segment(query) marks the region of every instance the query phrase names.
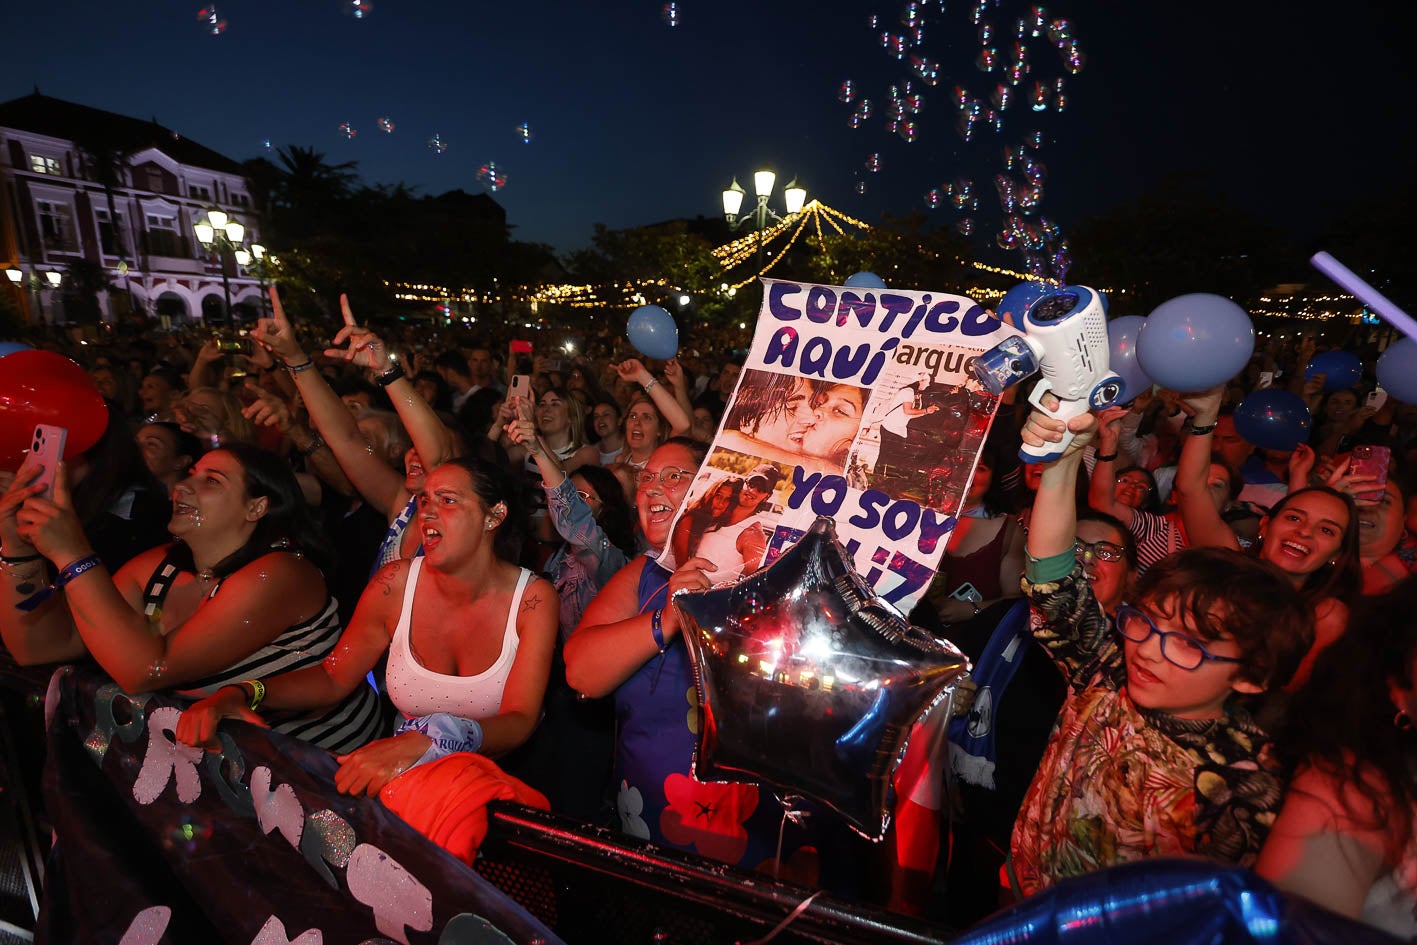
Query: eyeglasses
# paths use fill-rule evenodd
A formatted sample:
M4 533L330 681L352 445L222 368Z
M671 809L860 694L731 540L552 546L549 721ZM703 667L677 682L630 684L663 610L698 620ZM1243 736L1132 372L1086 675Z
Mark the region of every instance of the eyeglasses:
M1120 562L1126 559L1125 549L1113 543L1104 541L1088 542L1076 538L1074 548L1075 556L1085 560L1088 554L1107 562Z
M693 473L687 470L673 467L669 467L660 471L658 475L650 471L641 472L637 477L637 483L640 488L644 488L657 481L666 488L672 488L677 486L687 478L693 477Z
M1242 659L1213 655L1196 639L1183 633L1160 630L1146 614L1131 605L1123 604L1118 606L1116 613L1116 626L1123 637L1135 643L1144 643L1153 635L1160 635L1162 656L1169 662L1187 671L1195 670L1208 661L1231 663L1243 663Z

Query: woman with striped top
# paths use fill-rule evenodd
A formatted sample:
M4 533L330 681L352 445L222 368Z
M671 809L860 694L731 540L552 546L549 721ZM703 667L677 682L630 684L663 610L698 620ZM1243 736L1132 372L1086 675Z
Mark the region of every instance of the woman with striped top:
M320 569L327 554L290 468L273 453L248 445L236 444L207 453L173 489L173 514L169 527L177 542L140 554L111 576L97 559L75 515L62 467L49 500L35 486L37 467L23 467L0 502L0 635L16 660L24 665L75 660L89 654L128 693L168 689L214 691L233 682L316 664L335 647L341 633L335 605ZM366 686L325 710L271 718L272 727L335 751L346 752L374 738L380 725L377 698Z

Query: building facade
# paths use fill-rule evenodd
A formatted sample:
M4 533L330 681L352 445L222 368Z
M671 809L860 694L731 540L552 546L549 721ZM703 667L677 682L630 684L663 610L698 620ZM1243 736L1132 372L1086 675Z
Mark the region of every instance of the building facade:
M256 276L238 267L232 255L207 248L196 239L192 225L216 208L246 227L245 243L260 243L260 224L241 165L158 124L48 97L36 92L0 105L0 268L10 269L0 291L12 291L30 323L77 321L97 316L109 321L134 313L176 322L204 319L214 324L225 320L224 266L231 304L239 316L261 311L261 287Z

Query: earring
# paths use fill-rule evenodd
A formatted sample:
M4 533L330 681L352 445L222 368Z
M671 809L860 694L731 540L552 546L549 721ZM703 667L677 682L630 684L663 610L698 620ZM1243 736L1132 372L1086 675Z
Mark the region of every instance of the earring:
M1394 728L1405 732L1413 730L1414 726L1413 720L1406 710L1399 710L1395 715L1393 719Z

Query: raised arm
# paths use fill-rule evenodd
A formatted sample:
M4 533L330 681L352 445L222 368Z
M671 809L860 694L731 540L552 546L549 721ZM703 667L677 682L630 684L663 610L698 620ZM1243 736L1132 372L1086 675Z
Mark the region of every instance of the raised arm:
M336 346L325 351L327 357L338 358L376 371L376 382L384 387L413 443L425 468L431 470L457 455L455 436L432 407L416 390L397 358L376 334L356 324L346 294L339 297L345 325L333 340ZM348 341L348 349L336 347Z
M680 405L674 393L658 382L638 359L632 358L617 364L615 368L620 378L639 384L646 392L669 425L671 437L687 434L692 424L691 414Z
M405 498L402 477L382 460L370 452L358 429L353 416L301 347L280 303L277 288L271 287L270 292L273 305L273 318L260 320L253 337L284 362L293 377L311 420L349 479L367 502L387 517L393 514Z
M1035 497L1026 546L1028 555L1035 559L1045 559L1073 549L1076 539L1077 522L1076 507L1076 482L1084 448L1092 439L1097 425L1097 417L1089 412L1072 418L1066 423L1034 409L1030 414L1021 432L1023 443L1036 447L1061 442L1064 429L1074 432L1074 438L1061 458L1044 466L1039 488Z
M1125 407L1110 407L1100 413L1095 461L1089 485L1088 505L1093 509L1116 517L1130 529L1133 519L1133 508L1116 501L1115 491L1121 428L1130 410Z
M1192 409L1192 427L1183 439L1174 486L1188 542L1191 547L1217 547L1239 550L1239 543L1233 531L1224 521L1207 487L1211 462L1212 435L1225 389L1221 386L1200 393L1188 395L1184 400Z

